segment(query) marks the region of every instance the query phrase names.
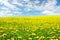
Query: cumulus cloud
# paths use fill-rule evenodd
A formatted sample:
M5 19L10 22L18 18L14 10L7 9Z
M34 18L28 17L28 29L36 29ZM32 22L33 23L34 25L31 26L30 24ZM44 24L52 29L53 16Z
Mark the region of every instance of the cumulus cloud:
M24 6L26 6L25 10L26 8L29 12L31 9L35 10L42 11L43 15L45 11L46 12L47 12L46 15L50 14L53 15L55 14L55 10L54 12L55 8L58 8L56 7L57 1L55 0L46 0L44 1L40 4L41 1L37 0L33 1L35 2L28 1L26 5ZM46 10L47 10L48 11L46 11Z
M24 0L25 2L29 2L31 0Z
M15 4L19 6L23 6L23 4L18 2L17 0L12 0L12 4Z
M0 11L0 16L5 16L7 14L8 15L7 13L11 11L9 10L2 10L4 11ZM9 14L11 16L13 14Z
M15 13L15 14L22 14L22 13L25 13L23 12L24 9L26 11L28 12L32 10L37 10L37 11L40 11L42 14L45 14L45 15L57 15L57 13L60 13L60 11L57 10L60 10L60 6L59 7L55 5L57 4L57 0L44 0L41 2L41 0L34 0L32 1L32 0L12 0L11 3L8 2L8 0L0 0L0 5L2 4L9 9L8 10L5 8L2 7L3 10L1 10L0 15L5 15L7 13L8 15L15 15L13 13ZM22 9L22 11L19 10ZM9 13L12 13L12 14L9 14ZM0 6L1 7L1 6ZM20 8L21 7L21 8Z
M40 12L41 10L43 14L50 15L60 15L60 11L58 10L60 10L60 6L55 5L57 4L57 0L47 0L47 2L44 1L40 6L35 6L35 8L39 10L40 8Z
M0 3L3 4L5 4L3 5L11 9L17 10L16 6L13 5L8 2L8 0L0 0Z
M19 11L21 9L18 8L14 5L9 3L8 0L0 0L0 16L13 16L14 11ZM16 13L17 13L18 12L16 12Z
M48 15L54 15L56 14L52 11L45 10L44 12L43 10L43 14Z

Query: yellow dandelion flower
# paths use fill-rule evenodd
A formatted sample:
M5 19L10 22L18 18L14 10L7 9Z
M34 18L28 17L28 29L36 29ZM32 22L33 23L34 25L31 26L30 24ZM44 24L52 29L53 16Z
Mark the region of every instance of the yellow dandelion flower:
M57 36L53 36L50 38L55 38L55 39L59 37Z
M54 32L49 32L49 34L52 34L56 32Z
M30 34L33 35L37 35L34 33Z
M18 38L22 38L22 36L18 36Z
M54 39L57 40L59 39Z
M7 35L5 32L3 35Z
M43 36L39 37L42 38L46 38Z
M34 38L39 38L39 36L38 36Z
M16 30L16 28L12 28L15 30Z
M3 28L2 25L0 28Z
M38 40L41 40L42 38L40 36Z
M14 40L14 38L11 38L11 40Z
M0 32L3 32L3 30L0 30Z
M6 39L9 40L11 39Z
M59 40L57 39L49 39L52 40Z
M16 32L18 31L20 30L16 30Z
M32 38L27 38L30 40L32 40Z
M14 28L10 27L9 27L10 30Z
M2 36L6 35L8 34L3 33L5 34L1 35Z
M53 40L55 39L51 39L49 40Z

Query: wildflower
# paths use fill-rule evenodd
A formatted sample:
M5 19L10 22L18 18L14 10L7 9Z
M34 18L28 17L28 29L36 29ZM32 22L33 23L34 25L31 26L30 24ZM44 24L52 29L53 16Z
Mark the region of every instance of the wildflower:
M49 40L53 40L55 39L51 39Z
M32 38L27 38L30 40L32 40Z
M6 39L9 40L11 39Z
M3 35L7 35L5 32Z
M20 30L16 30L16 32L18 31Z
M37 35L34 33L32 33L32 35Z
M4 33L2 36L8 35Z
M0 30L0 32L3 32L3 30Z
M43 36L41 36L41 38L46 38Z
M39 38L39 36L38 36L34 38Z
M14 38L11 38L11 40L14 40Z
M10 27L9 30L10 28L10 30L14 28Z
M20 36L18 36L18 38L23 38Z
M53 40L59 40L57 39L50 39Z
M49 34L52 34L56 32L54 32L49 32Z

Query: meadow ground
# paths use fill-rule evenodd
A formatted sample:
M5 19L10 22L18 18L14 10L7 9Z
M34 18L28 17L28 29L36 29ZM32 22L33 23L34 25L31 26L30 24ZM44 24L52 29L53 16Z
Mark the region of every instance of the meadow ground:
M60 40L60 16L25 16L27 17L23 16L19 16L21 17L0 17L0 40Z

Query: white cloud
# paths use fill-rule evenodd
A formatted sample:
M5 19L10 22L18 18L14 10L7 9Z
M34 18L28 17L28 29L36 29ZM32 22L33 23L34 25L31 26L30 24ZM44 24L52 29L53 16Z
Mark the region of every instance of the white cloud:
M36 4L41 3L39 2L41 1L37 0L33 2Z
M32 9L30 8L26 8L23 10L29 11Z
M44 1L42 3L40 6L39 5L37 6L37 5L35 5L36 6L36 8L39 8L40 10L53 10L55 8L55 5L56 5L57 1L56 0L47 0L47 2ZM39 7L38 6L39 6ZM34 7L35 8L35 7Z
M21 10L17 7L14 5L9 3L8 0L0 0L0 5L2 4L5 4L3 6L0 6L0 16L13 16L13 14L15 11ZM19 4L20 6L21 4ZM17 14L18 12L16 12ZM14 11L14 10L16 10ZM19 13L19 14L21 14ZM16 2L15 2L16 3ZM13 11L12 10L13 10ZM14 12L13 12L14 11Z
M55 8L57 1L55 0L48 0L47 4L46 2L44 6L45 10L47 9L48 10L53 10Z
M22 14L21 12L17 12L20 11L20 8L16 7L16 5L24 7L24 9L25 11L30 11L30 10L37 10L43 13L43 14L46 14L46 15L57 15L57 13L56 12L58 12L58 10L60 10L60 7L56 6L57 3L57 0L45 0L40 4L41 1L38 0L30 1L30 0L23 0L22 1L20 0L20 3L19 0L12 0L12 2L10 3L8 2L8 0L0 0L0 4L4 4L4 6L8 7L9 9L8 10L6 8L1 8L4 9L4 10L2 10L2 12L0 12L1 15L4 15L4 13L8 13L10 11L12 12L11 10L15 10L16 12L13 12L13 13L15 13L15 14L18 13L18 14L20 13ZM7 11L4 11L4 10L7 10ZM9 13L8 15L10 15ZM15 5L15 4L17 4ZM11 10L10 9L11 9ZM60 13L60 12L59 13ZM12 15L12 14L11 15Z
M42 13L47 15L59 15L56 13L58 11L58 8L60 8L60 7L58 7L56 5L57 4L57 1L56 0L47 0L47 1L43 1L41 5L34 5L34 8L35 10L39 10L42 11ZM59 10L60 10L60 9Z
M20 15L24 12L20 12L16 11L16 12L13 13L15 14L19 14Z
M43 14L48 15L54 15L56 14L52 11L51 11L46 10L42 12Z
M17 10L19 9L15 6L9 3L8 0L0 0L0 3L3 4L5 4L3 5L11 9Z
M60 12L56 11L55 12L53 11L46 10L42 12L43 14L48 15L60 15Z
M9 10L2 10L4 11L0 11L0 16L4 16L9 12L11 11Z
M13 4L15 4L19 6L23 6L23 4L18 2L17 0L13 0L12 3Z
M31 0L24 0L25 2L29 2Z
M55 0L49 0L45 1L47 0L43 1L40 5L39 1L40 2L42 1L36 0L33 2L29 1L26 3L29 3L25 5L26 7L26 9L31 9L43 11L44 10L51 10L51 11L55 9L56 7L56 5L57 1ZM38 5L37 6L37 4L38 4Z
M60 6L55 6L57 7L53 10L56 12L60 12Z

